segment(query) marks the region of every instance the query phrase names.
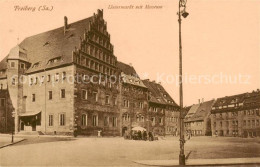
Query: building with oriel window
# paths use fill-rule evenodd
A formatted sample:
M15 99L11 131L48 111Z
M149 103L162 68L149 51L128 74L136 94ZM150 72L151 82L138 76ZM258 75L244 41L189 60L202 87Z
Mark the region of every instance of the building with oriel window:
M259 113L260 107L260 92L258 88L257 90L252 92L218 98L212 108L211 113L211 124L213 135L220 136L232 136L249 137L253 137L260 136L260 123L259 125L260 117Z
M114 47L111 43L111 38L107 28L107 23L103 18L103 10L98 10L92 16L82 20L73 23L69 23L68 18L64 16L64 26L26 38L19 44L10 50L9 54L0 62L0 95L1 101L0 112L1 120L6 123L1 123L1 129L7 132L13 118L8 117L13 111L14 117L15 132L23 133L58 134L66 134L97 135L100 131L102 135L113 136L123 135L126 130L130 130L135 126L139 126L147 128L152 126L148 125L146 120L151 120L147 116L147 109L156 103L149 103L148 94L149 90L136 73L133 67L117 61L117 57L114 54ZM156 118L159 127L158 134L164 134L164 111L162 114ZM172 99L164 106L177 106ZM165 99L171 97L166 93Z

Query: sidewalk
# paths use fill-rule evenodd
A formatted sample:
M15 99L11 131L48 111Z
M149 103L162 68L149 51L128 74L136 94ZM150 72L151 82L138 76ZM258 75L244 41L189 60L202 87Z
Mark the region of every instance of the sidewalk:
M186 160L186 165L191 166L200 166L219 165L233 165L252 164L260 164L260 157L256 157L254 158L236 158L218 159L190 159ZM133 161L136 163L144 165L153 166L179 166L179 160L141 160L139 161Z
M26 139L14 136L14 141L12 144L11 141L12 136L10 134L9 136L5 135L0 135L0 149L14 144L24 141Z

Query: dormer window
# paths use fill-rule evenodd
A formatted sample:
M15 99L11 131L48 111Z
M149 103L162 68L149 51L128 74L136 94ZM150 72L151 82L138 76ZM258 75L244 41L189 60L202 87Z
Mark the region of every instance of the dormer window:
M50 59L48 62L48 64L56 63L61 61L61 57L55 57L57 58Z
M39 66L39 62L38 62L34 64L33 67L34 68L38 67Z

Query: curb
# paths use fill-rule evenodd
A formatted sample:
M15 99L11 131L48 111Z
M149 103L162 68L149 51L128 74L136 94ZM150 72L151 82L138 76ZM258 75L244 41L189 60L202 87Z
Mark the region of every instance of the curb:
M27 139L21 139L21 140L11 143L3 145L4 146L0 146L0 150L1 149L5 147L13 145L21 142Z
M216 166L220 165L220 166L239 165L251 165L260 164L260 159L259 157L256 157L252 158L235 158L217 159L192 159L186 160L186 166ZM176 158L175 160L142 160L132 161L135 163L148 166L179 166L179 162Z

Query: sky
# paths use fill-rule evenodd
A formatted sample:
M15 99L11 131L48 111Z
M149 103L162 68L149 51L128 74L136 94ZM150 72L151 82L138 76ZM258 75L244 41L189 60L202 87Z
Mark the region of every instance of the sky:
M27 0L0 0L0 59L2 59L9 53L10 49L19 43L25 38L39 33L63 26L64 22L63 17L68 16L68 24L86 18L90 16L99 9L104 9L104 17L108 25L108 31L111 35L111 41L114 46L114 53L118 60L128 64L132 64L142 79L147 79L154 80L161 83L179 105L179 88L178 84L179 64L179 32L177 10L178 12L178 0L172 0L65 0L50 0L46 1L34 0L33 1ZM186 9L190 16L182 20L183 74L184 106L186 106L198 103L198 99L210 100L215 98L253 91L260 88L260 0L187 0ZM109 5L118 6L138 6L143 5L143 9L109 9ZM24 11L15 10L15 6L20 7L36 7L35 11L30 10ZM53 7L52 11L38 11L39 7L44 5L49 8ZM163 6L159 9L146 9L145 5L156 6Z

